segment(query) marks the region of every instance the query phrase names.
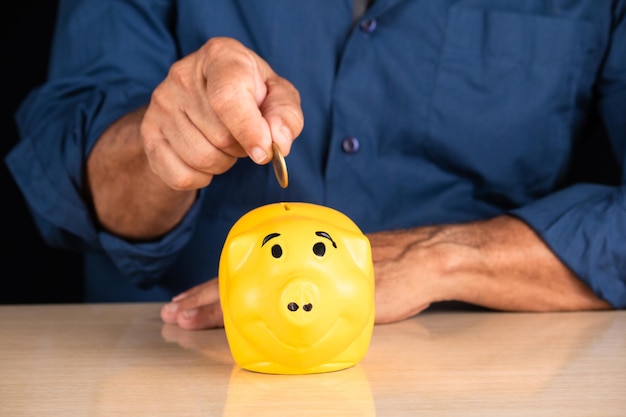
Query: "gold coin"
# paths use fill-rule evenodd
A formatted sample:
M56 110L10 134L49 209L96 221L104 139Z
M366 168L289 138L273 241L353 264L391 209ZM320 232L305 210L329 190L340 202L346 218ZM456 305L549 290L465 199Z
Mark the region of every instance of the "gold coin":
M282 188L286 188L288 185L288 174L286 165L285 160L276 143L272 144L273 153L272 162L275 175L279 184Z

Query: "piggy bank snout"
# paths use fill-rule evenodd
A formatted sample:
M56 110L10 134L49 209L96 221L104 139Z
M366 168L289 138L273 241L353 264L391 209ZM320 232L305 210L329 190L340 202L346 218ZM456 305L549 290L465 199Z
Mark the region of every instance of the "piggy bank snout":
M285 318L294 323L299 324L306 324L311 323L319 307L319 292L317 286L309 280L299 278L291 281L284 287L281 293L279 309Z

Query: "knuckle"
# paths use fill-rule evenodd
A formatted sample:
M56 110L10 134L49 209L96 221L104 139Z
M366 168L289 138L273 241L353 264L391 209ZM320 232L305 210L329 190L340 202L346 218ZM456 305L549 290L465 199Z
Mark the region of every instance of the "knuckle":
M213 37L206 42L204 47L204 51L205 55L209 60L213 60L218 59L228 52L228 49L232 46L228 39L220 37Z
M217 150L207 153L202 153L198 152L190 156L191 159L187 162L196 170L211 175L218 175L227 171L236 162L236 158L235 158Z
M203 46L203 52L205 56L210 61L218 60L226 56L232 58L233 54L237 56L246 49L240 42L232 38L216 36L209 39Z
M224 151L229 149L236 145L237 143L233 136L227 131L222 131L224 132L216 133L210 137L210 141L213 146L219 150Z
M162 142L153 135L146 134L142 134L141 140L142 141L143 150L150 163L158 152L158 150Z
M149 104L147 110L144 115L143 119L142 124L145 124L148 120L152 121L154 118L153 113L157 112L161 112L168 108L168 105L171 101L165 87L163 83L161 83L154 89L151 95Z
M234 108L237 104L241 93L241 87L236 83L231 80L220 80L213 85L208 95L208 100L211 106L217 114L228 112Z
M215 157L212 155L202 154L197 153L190 155L190 160L186 162L191 166L197 171L209 173L213 173L215 162Z
M144 118L140 125L139 130L141 142L146 152L153 152L157 146L158 128L149 121Z
M170 187L176 190L190 190L195 189L195 182L194 178L190 175L186 174L175 174L167 178L167 182Z
M188 89L192 88L193 82L193 76L192 78L193 71L190 70L189 65L185 59L174 62L171 66L168 72L167 79L172 82L179 86L183 87L184 89Z

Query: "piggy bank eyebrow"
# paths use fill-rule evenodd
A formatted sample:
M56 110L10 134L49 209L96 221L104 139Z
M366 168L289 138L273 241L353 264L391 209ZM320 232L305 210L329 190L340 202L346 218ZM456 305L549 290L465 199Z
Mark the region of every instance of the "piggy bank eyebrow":
M262 247L270 240L276 237L280 236L280 233L271 233L264 237L264 238L262 242Z
M334 248L337 248L337 246L335 242L327 232L322 231L319 231L315 232L315 235L326 238L327 239L331 241Z

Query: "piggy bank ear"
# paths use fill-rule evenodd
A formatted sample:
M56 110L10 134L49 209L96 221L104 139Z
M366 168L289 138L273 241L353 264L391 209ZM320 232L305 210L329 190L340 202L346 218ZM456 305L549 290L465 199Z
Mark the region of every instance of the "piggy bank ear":
M255 242L254 237L250 234L239 234L233 237L229 236L226 241L222 250L219 266L219 272L220 292L221 296L228 292L231 277L236 276L238 271L246 262L253 252Z
M230 273L236 273L247 260L253 251L255 244L255 236L244 232L243 234L239 234L234 237L227 239L224 246L222 255L224 259L219 260L224 263L224 265Z
M342 234L341 243L345 246L346 250L352 259L355 265L367 275L372 271L372 259L370 242L365 235L347 231Z

